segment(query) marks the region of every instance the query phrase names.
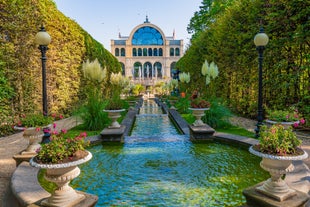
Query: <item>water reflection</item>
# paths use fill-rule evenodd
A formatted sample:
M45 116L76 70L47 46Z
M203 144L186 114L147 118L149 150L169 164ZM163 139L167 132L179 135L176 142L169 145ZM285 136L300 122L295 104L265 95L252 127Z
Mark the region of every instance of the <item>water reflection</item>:
M94 155L91 161L81 166L81 175L72 182L73 186L77 189L98 195L99 199L97 206L193 206L240 206L244 201L242 190L247 187L264 180L268 177L267 173L259 168L259 158L242 149L217 143L192 143L187 136L179 134L167 116L148 116L148 113L162 114L161 109L148 102L141 109L131 136L126 137L124 145L98 145L89 149Z

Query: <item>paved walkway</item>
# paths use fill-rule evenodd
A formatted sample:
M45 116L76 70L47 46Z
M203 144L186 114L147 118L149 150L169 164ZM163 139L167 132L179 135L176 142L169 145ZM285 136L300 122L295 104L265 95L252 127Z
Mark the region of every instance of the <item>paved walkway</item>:
M15 207L15 204L7 204L8 200L11 200L12 195L9 190L9 185L12 174L16 168L16 162L12 157L20 152L26 148L27 144L27 140L23 139L22 132L6 137L0 138L0 207ZM57 129L70 129L78 123L78 120L74 118L69 118L63 120L57 121ZM236 118L232 122L242 127L250 129L254 129L256 123L255 121L241 118ZM307 151L310 156L310 138L309 134L303 133L298 133L299 137L303 140L302 148ZM304 161L310 169L310 158Z

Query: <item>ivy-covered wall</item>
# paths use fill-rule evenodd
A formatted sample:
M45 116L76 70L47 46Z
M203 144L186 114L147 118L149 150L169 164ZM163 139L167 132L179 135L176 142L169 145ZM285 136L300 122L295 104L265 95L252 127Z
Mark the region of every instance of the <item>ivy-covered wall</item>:
M103 67L107 67L108 71L120 71L121 67L116 58L99 43L94 39L73 20L63 15L57 8L55 3L51 0L0 0L0 117L17 114L42 111L42 76L41 53L34 41L34 37L39 30L42 23L44 24L46 31L50 34L52 41L48 46L46 67L47 71L47 84L48 106L50 113L70 113L81 100L84 96L83 87L84 82L81 72L81 64L88 59L93 60L97 58Z
M269 37L269 42L264 52L263 69L263 97L264 107L282 109L297 104L304 109L305 105L309 104L310 98L310 23L309 19L310 13L310 1L288 0L228 0L229 4L218 14L214 15L207 25L202 25L198 18L192 19L201 24L199 27L193 24L197 32L184 56L177 63L177 68L184 72L190 72L191 80L187 93L197 88L207 97L213 96L222 97L231 107L235 112L255 118L257 110L258 76L258 54L253 41L255 34L259 32L260 25L264 27L265 32ZM219 69L219 76L206 87L205 77L201 73L201 67L205 59L215 62ZM210 0L202 0L207 5L212 5ZM207 12L212 11L211 7L205 8Z

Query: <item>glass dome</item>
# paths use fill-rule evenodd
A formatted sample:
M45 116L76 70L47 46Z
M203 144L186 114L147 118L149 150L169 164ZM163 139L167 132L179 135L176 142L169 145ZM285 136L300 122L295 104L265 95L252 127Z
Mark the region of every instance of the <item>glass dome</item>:
M146 26L138 29L134 34L132 40L132 45L163 45L163 38L159 31L157 29L147 26Z

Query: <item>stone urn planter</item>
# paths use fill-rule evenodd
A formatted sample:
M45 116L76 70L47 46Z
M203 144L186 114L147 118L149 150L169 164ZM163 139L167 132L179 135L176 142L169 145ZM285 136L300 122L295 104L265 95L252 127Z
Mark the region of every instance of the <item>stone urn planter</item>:
M193 111L193 115L196 119L194 123L193 122L193 126L203 126L207 125L200 119L205 115L205 111L210 109L208 108L190 108L188 109Z
M120 109L116 110L105 110L103 111L108 113L108 117L112 119L112 122L110 126L107 127L109 128L120 128L121 126L117 121L118 118L121 117L121 112L125 111L125 109Z
M271 126L272 125L276 124L280 124L284 126L286 128L287 128L296 124L299 124L299 121L295 121L283 122L279 122L267 119L268 120L265 120L266 123Z
M52 193L52 195L41 202L41 205L44 206L66 207L73 206L81 201L85 199L85 195L77 193L73 188L69 186L70 181L79 176L80 172L78 165L82 164L88 161L92 158L92 154L88 151L87 156L81 159L74 161L66 163L56 164L42 164L37 162L34 156L30 161L30 165L37 168L46 169L45 175L44 176L46 180L54 183L57 185L57 189Z
M44 134L41 128L31 127L24 129L23 137L28 140L28 145L26 149L23 153L24 154L36 154L36 150L40 148L41 147L40 142L41 142L44 135Z
M301 149L299 150L303 152L303 154L294 156L280 156L262 153L256 150L255 150L252 145L249 149L250 153L263 158L260 165L263 169L269 172L272 177L265 181L263 185L256 187L257 191L262 193L267 196L271 197L279 201L283 201L290 197L295 195L296 191L288 186L283 178L281 177L285 174L294 170L294 166L292 163L293 160L302 160L307 158L308 154Z

